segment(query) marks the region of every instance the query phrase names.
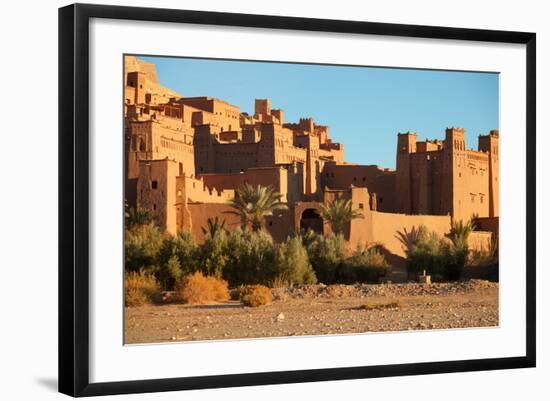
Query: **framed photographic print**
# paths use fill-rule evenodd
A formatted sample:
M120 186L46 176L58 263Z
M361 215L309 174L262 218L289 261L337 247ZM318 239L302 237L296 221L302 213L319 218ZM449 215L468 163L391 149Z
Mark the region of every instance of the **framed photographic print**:
M535 34L531 33L223 13L77 4L59 9L59 390L65 394L83 396L534 367L535 361Z

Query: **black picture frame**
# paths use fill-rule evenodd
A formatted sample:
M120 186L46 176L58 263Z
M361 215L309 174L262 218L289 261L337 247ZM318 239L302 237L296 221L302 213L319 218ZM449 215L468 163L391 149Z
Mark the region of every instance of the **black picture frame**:
M77 4L59 8L59 391L72 396L86 396L244 386L411 375L535 367L536 361L536 316L535 311L536 251L535 147L536 95L536 34L532 33L380 23L194 11L98 5ZM89 23L91 18L150 21L261 28L444 39L524 44L526 48L526 149L527 153L526 178L527 189L526 228L526 355L519 357L452 361L289 371L95 383L90 383L89 376L89 201L89 119L88 113L89 107Z

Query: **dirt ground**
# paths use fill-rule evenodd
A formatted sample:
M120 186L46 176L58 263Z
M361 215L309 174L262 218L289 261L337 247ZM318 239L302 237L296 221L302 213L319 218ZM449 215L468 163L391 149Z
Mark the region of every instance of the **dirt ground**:
M228 339L390 331L497 326L499 322L498 299L498 284L479 280L471 280L467 282L440 284L391 284L346 286L342 285L330 286L319 285L273 290L274 300L271 305L253 308L243 306L237 301L213 305L196 305L172 304L125 308L125 344L179 341Z

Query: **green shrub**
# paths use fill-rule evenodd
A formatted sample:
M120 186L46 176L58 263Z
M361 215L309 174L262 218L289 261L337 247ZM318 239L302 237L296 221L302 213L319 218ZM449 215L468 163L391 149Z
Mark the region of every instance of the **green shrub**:
M200 264L199 269L206 274L215 276L221 278L230 256L231 250L228 246L228 234L224 231L216 231L213 236L206 236L205 241L200 248Z
M125 231L125 272L135 272L144 269L152 269L157 263L157 259L164 240L164 234L153 223L134 226L132 228Z
M129 205L125 201L125 227L128 229L138 226L146 225L150 224L153 220L151 213L148 209L141 208L139 207L135 208L127 206Z
M496 238L492 238L488 243L486 247L474 251L469 253L467 265L470 271L470 275L473 272L481 272L484 274L478 275L478 273L474 277L497 282L499 281L499 260L498 241Z
M270 235L262 231L254 232L246 232L238 229L228 234L227 243L228 255L223 272L223 277L233 286L244 284L267 284L273 280L275 276L275 267L277 252Z
M412 275L417 275L423 273L424 271L428 274L447 280L457 280L461 277L468 258L468 237L471 230L471 225L460 222L453 222L451 233L451 240L440 236L435 232L429 232L425 226L420 226L418 230L414 229L409 232L405 231L398 233L398 238L402 243L407 256L407 270Z
M287 283L287 285L300 284L313 284L317 282L315 273L311 266L306 248L302 244L302 240L298 237L287 238L287 241L280 246L278 250L276 264L276 280Z
M142 272L130 272L125 274L124 286L125 294L125 305L128 307L143 306L143 305L155 302L160 302L161 296L160 288L154 276L141 271Z
M192 273L197 270L197 263L199 259L199 248L195 242L192 234L186 231L180 231L176 237L166 236L158 253L158 259L157 263L159 267L156 272L158 278L164 288L168 290L173 289L177 280L184 276Z
M258 307L264 305L269 305L272 301L272 294L270 289L262 285L250 285L245 287L244 287L241 293L241 301L244 305L252 307Z
M349 283L354 283L358 282L363 283L379 283L381 278L387 274L389 267L389 265L377 247L373 247L365 249L358 247L352 256L346 260L342 268L340 277L342 282Z
M226 281L212 276L205 276L200 272L196 272L187 276L176 285L176 298L186 303L193 304L203 304L213 302L218 302L227 301L229 298L229 291Z
M340 270L346 257L346 248L344 237L340 234L331 234L327 236L321 235L317 235L316 239L311 243L307 250L310 261L318 281L326 284L330 284L336 282Z

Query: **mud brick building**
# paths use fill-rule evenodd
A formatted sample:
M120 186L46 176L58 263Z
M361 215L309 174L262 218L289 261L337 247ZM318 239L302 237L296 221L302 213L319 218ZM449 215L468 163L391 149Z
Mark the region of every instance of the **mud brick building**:
M344 160L344 144L332 142L327 126L317 124L312 118L301 118L296 122L286 122L283 110L271 108L270 99L254 99L254 112L250 114L223 100L209 97L186 97L160 85L154 64L127 55L125 61L126 85L124 91L125 123L125 195L128 205L149 208L159 226L174 234L183 229L191 231L199 242L203 239L201 227L205 226L208 218L218 216L230 228L240 226L236 217L228 213L228 203L244 183L269 186L281 194L289 208L267 218L265 227L276 241L282 241L297 230L308 228L327 233L331 230L319 215L320 204L338 198L351 199L353 207L362 211L364 218L351 221L344 234L352 247L359 243L380 242L392 256L403 257L403 251L395 235L397 231L424 224L441 234L448 234L452 220L468 220L475 217L487 231L475 231L471 238L473 246L482 247L498 230L499 200L499 134L497 130L479 136L477 150L467 149L464 128L447 128L442 139L419 141L414 132L398 133L396 137L396 169L367 165L358 165Z

